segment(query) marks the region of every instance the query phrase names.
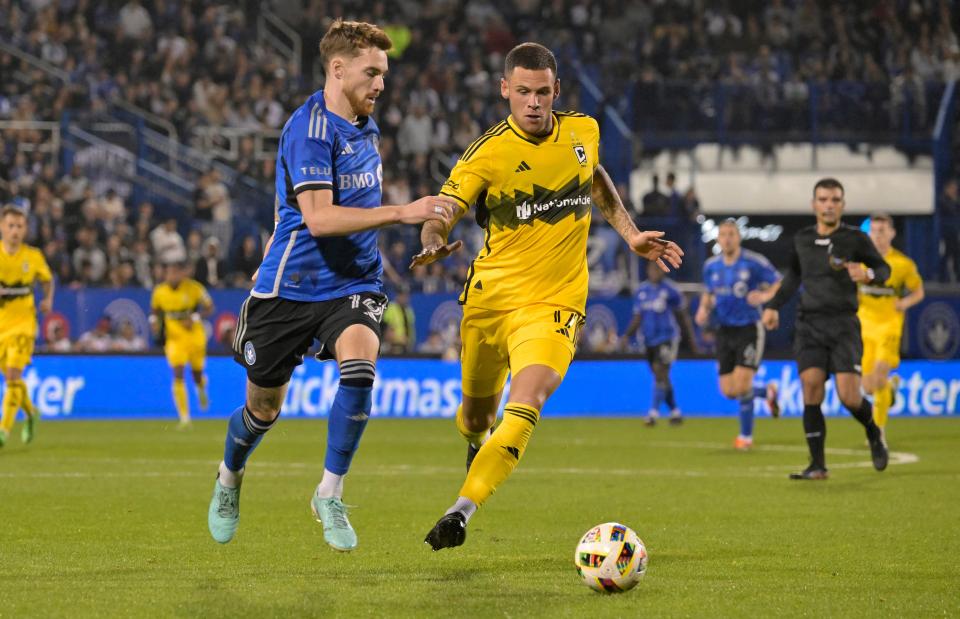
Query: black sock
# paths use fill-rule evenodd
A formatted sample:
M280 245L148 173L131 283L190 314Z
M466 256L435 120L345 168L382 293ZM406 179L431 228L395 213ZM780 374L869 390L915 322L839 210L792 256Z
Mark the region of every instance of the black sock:
M676 404L674 396L674 390L671 383L668 383L664 391L664 400L667 405L671 411L676 408Z
M867 432L868 438L871 438L880 431L873 420L872 405L866 398L862 398L860 406L855 409L845 405L845 406L854 418L864 426Z
M803 416L803 425L811 457L811 463L814 467L825 468L825 461L824 448L825 444L826 428L824 416L821 410L821 406L819 405L805 405Z

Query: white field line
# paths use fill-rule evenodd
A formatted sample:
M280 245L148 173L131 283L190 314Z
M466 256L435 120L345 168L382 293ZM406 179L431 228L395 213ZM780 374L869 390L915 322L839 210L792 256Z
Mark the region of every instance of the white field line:
M68 471L64 472L24 471L0 471L0 478L53 478L76 479L149 478L173 478L214 477L219 460L187 459L77 457L44 461L66 465L83 464L111 464L152 466L162 470L109 472L99 471ZM691 470L640 468L524 467L518 469L525 475L553 475L618 476L622 477L641 476L694 478L703 477L782 477L781 471L798 469L800 465L764 465L705 470ZM464 472L462 467L411 465L383 465L369 469L361 468L351 472L351 476L375 477L409 475L456 474ZM323 469L320 459L315 463L259 461L254 463L255 471L267 470L263 474L268 477L291 477L317 475ZM861 457L863 461L831 463L828 468L872 468L867 449L827 448L826 454L836 456ZM645 446L682 449L731 450L730 446L724 443L667 441L645 443ZM806 453L807 449L802 446L772 445L754 446L754 451L773 452ZM890 465L914 464L920 460L916 454L904 452L890 452ZM176 466L204 467L204 469L175 469Z

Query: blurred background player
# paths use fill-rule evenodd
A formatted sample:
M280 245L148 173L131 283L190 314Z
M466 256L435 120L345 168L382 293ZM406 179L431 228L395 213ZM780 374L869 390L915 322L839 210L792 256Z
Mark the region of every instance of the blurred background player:
M925 295L923 282L914 261L890 245L896 233L891 215L878 213L870 216L869 234L878 252L891 268L891 276L880 285L863 284L859 285L859 307L857 315L860 320L863 343L862 369L864 391L873 396L873 418L886 442L885 428L889 410L894 403L897 386L889 377L890 371L897 368L900 362L900 345L906 310L921 302Z
M54 286L50 269L40 250L23 243L27 221L25 213L9 205L0 212L0 364L5 380L0 423L0 448L5 444L13 427L18 411L22 409L27 416L21 432L21 440L26 444L33 440L39 413L31 401L22 374L25 367L30 364L38 329L37 312L34 302L34 287L39 281L43 294L39 307L40 312L46 313L52 310Z
M889 278L890 269L865 233L856 228L843 224L841 218L845 204L844 187L834 178L825 178L815 183L812 204L817 223L794 234L790 259L781 287L763 312L762 320L765 327L772 330L779 326L779 311L800 288L801 295L795 330L794 351L802 385L804 405L803 423L811 459L810 465L805 470L790 475L790 479L821 480L828 477L824 454L826 427L821 407L825 393L825 383L830 374L834 374L837 393L841 402L865 428L875 469L882 472L888 464L888 452L881 433L873 420L871 403L861 393L861 365L863 346L857 312L857 285L863 283L874 285L881 284Z
M757 398L766 399L772 416L779 416L776 386L771 382L765 387L755 387L753 381L764 352L765 330L760 321L759 307L771 299L779 288L781 275L763 255L741 248L741 235L735 219L728 219L719 224L717 241L722 253L707 260L703 269L703 281L706 290L702 293L695 318L697 324L703 328L709 323L711 311L719 328L716 335L716 355L719 367L719 384L721 393L727 398L738 400L740 431L734 442L734 447L743 451L753 446L754 402Z
M647 278L638 288L633 309L633 317L621 341L622 347L626 347L637 330L641 328L648 362L654 377L654 383L651 405L644 424L654 426L664 403L670 412L670 424L677 425L682 424L682 413L676 401L670 375L671 366L676 360L682 333L693 346L694 339L692 326L686 308L685 297L673 281L667 278L664 272L654 263L647 263Z
M292 373L316 339L322 346L317 359L336 359L340 370L339 386L329 413L324 473L310 501L312 513L322 523L325 542L338 551L351 551L359 543L342 500L344 480L370 415L382 316L387 302L382 283L383 269L376 228L394 224L418 224L428 220L450 221L454 207L452 198L429 196L402 206L382 206L382 162L379 150L380 132L370 115L384 87L392 41L381 29L370 23L334 20L318 46L326 76L324 89L314 93L288 118L279 141L276 169L275 231L256 276L254 287L241 309L233 346L235 360L247 369L246 401L229 419L225 447L208 513L208 527L215 541L226 544L234 537L239 521L239 495L247 459L278 418Z
M510 115L474 141L461 156L439 193L456 199L458 219L476 202L478 222L486 231L484 246L470 267L460 300L464 310L461 326L462 403L456 414L457 428L468 443L468 473L455 502L424 539L434 551L464 544L467 521L511 474L524 453L545 402L559 386L571 362L583 323L588 286L586 246L593 204L636 254L656 261L666 271L666 260L677 268L682 253L674 243L657 242L662 232L640 232L624 207L609 176L599 164L599 126L594 118L575 112L553 112L553 104L560 91L556 60L550 49L535 43L522 43L506 54L500 93L509 103ZM447 244L450 222L428 222L421 231L422 252L414 257L411 267L432 262L460 248L460 242ZM491 434L508 374L513 376L502 423Z
M164 281L155 287L152 295L150 323L156 338L163 337L165 355L173 376L173 400L180 420L179 425L181 429L189 427L191 422L189 403L184 371L186 364L190 365L201 411L208 408L208 399L204 374L207 338L202 320L213 313L212 301L206 289L197 281L186 277L184 263L172 262L164 266Z

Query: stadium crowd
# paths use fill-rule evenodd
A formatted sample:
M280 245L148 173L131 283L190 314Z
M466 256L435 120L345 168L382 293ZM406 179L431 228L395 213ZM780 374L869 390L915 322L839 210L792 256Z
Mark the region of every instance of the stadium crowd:
M540 40L557 52L564 87L559 106L576 110L580 92L570 67L579 62L596 77L606 98L639 132L721 128L732 131L755 128L781 133L810 128L811 97L819 91L816 114L822 128L926 127L936 107L928 98L931 86L960 76L957 7L945 0L827 3L814 0L642 1L533 0L453 2L322 1L266 3L299 32L303 57L291 62L258 41L256 24L261 3L208 0L68 0L0 0L0 40L68 74L65 81L0 48L0 121L58 121L69 111L74 123L107 118L111 103L121 99L171 123L183 142L199 144L199 130L222 127L250 132L240 139L236 158L224 162L270 189L276 161L255 149L254 134L279 130L288 115L316 86L316 45L334 15L386 24L395 43L387 87L376 107L384 166L384 202L398 204L435 191L451 161L482 131L508 114L496 87L504 54L520 40ZM42 248L62 286L153 286L163 261L187 260L200 281L211 287L247 286L268 233L233 235L232 188L213 170L199 179L192 211L179 214L93 183L77 165L64 170L50 132L31 127L0 126L0 202L17 204L29 211L29 242ZM406 274L407 263L420 244L414 227L397 227L381 235L387 281L393 289L449 293L460 288L469 260L483 241L478 228L466 219L453 233L468 246L451 260ZM687 220L695 216L699 197L669 184L667 190L631 207L638 218L650 213ZM624 254L600 229L593 234L591 260L603 283L611 272L614 291L623 287ZM948 262L958 260L954 278L960 274L957 214L955 185L941 197Z

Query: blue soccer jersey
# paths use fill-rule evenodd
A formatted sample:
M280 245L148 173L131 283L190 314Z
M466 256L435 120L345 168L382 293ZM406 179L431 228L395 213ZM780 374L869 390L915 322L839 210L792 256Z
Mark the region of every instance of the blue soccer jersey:
M375 208L381 205L382 170L379 149L379 130L372 118L362 118L356 125L326 109L322 91L318 91L294 112L284 127L280 138L276 168L276 206L279 218L271 247L263 260L252 295L261 298L279 297L299 301L321 301L340 298L359 292L382 292L382 263L378 248L378 232L373 230L342 236L314 237L308 232L295 197L303 191L328 189L333 192L333 204L357 208Z
M655 346L679 338L680 334L679 325L673 312L686 306L683 295L672 281L666 279L657 284L647 281L640 284L635 299L633 310L634 314L641 316L641 326L645 347Z
M746 298L749 292L778 282L782 276L765 257L755 252L742 249L738 258L731 264L725 264L722 254L711 258L704 263L703 278L707 291L714 296L716 301L714 313L716 323L720 326L743 326L756 323L760 318L760 309L749 304Z

